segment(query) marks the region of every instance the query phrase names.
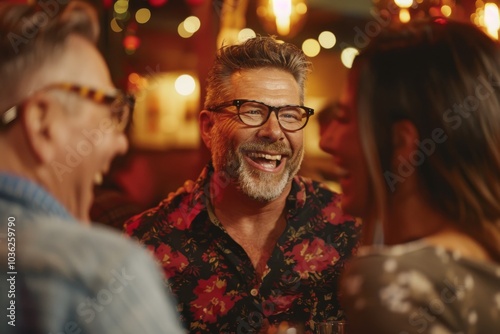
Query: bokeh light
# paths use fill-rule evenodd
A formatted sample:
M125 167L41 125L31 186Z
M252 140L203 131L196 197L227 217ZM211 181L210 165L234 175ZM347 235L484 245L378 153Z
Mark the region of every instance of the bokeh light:
M130 73L128 77L129 82L133 83L134 84L138 84L141 80L141 76L138 74L134 72L132 73Z
M301 15L306 14L307 12L307 5L305 3L301 2L302 3L298 3L295 7L296 12Z
M452 8L451 7L447 5L443 5L441 8L441 11L444 16L448 17L450 16L452 12Z
M326 49L331 49L336 43L336 38L334 34L332 32L328 31L325 31L321 32L318 38L318 40L321 46Z
M116 33L123 31L123 30L118 23L116 19L117 18L113 18L110 23L110 26L113 32L118 32Z
M114 5L114 12L117 14L124 14L128 9L128 1L124 0L118 0Z
M175 88L177 92L181 95L186 96L191 94L195 91L196 85L195 79L190 75L186 74L183 74L178 77L175 82Z
M318 55L321 49L321 47L318 41L314 39L307 39L303 42L302 47L302 49L305 54L309 57L314 57Z
M410 12L406 9L401 9L399 14L399 18L402 23L406 23L410 21L411 17Z
M344 66L348 68L352 68L352 64L355 58L359 53L359 52L356 48L350 47L346 47L341 53L341 60Z
M197 31L198 31L201 25L201 22L199 18L195 16L188 16L184 21L184 29L189 33L193 34Z
M256 37L256 33L252 29L248 28L245 28L241 30L240 31L238 34L238 38L239 42L242 42L248 39Z
M395 4L401 8L408 8L412 6L413 2L413 0L394 0Z
M134 51L138 48L140 44L140 40L137 36L133 35L128 35L130 36L126 36L123 41L123 44L126 50L129 50Z
M141 24L143 24L149 21L151 17L151 12L149 9L145 8L142 8L138 10L135 15L136 21Z
M194 34L189 32L185 29L184 21L183 21L178 25L178 29L177 29L179 36L181 36L183 38L189 38Z

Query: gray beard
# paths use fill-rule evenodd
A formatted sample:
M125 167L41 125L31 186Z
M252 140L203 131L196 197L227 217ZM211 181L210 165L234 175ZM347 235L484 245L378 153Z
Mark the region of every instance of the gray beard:
M276 175L253 169L245 163L241 163L238 169L238 185L243 192L250 197L258 201L264 202L268 202L273 200L280 196L289 182L290 182L297 173L300 168L302 160L302 153L299 162L292 170L290 165L286 166L283 174L278 177Z
M263 141L243 143L239 147L235 147L232 142L228 142L226 137L224 137L222 129L217 126L212 129L212 162L216 173L224 173L234 182L240 191L252 199L263 202L268 202L274 200L282 194L288 184L298 172L304 156L304 147L299 148L298 154L292 157L292 151L284 143L280 142L268 143ZM245 152L251 151L271 151L288 156L285 168L282 174L278 175L257 170L248 165L245 159Z
M282 153L291 156L291 150L287 148L281 143L266 144L268 143L246 143L241 145L237 151L231 147L230 149L222 149L224 143L220 142L221 138L217 138L214 143L212 158L215 171L224 171L232 180L236 182L239 189L246 195L255 200L262 202L268 202L273 200L280 196L287 185L299 171L303 159L304 151L302 147L298 155L287 161L284 172L279 175L264 172L253 168L244 161L244 151L270 150Z

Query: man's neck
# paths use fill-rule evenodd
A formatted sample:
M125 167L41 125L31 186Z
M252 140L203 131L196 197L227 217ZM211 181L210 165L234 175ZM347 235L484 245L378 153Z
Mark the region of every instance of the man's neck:
M287 197L291 188L291 184L287 186L279 197L270 201L260 201L252 198L245 194L234 184L230 183L224 187L218 187L214 192L214 187L211 183L211 203L215 214L224 226L231 225L239 229L251 231L253 229L260 231L263 229L272 229L272 223L278 220L283 214L286 204Z
M267 262L277 241L285 229L286 225L285 212L286 200L292 185L287 186L282 194L277 198L271 201L265 202L256 200L249 197L238 189L235 185L231 183L225 187L214 192L212 188L211 204L215 215L230 236L245 250L256 270L259 274L263 273Z

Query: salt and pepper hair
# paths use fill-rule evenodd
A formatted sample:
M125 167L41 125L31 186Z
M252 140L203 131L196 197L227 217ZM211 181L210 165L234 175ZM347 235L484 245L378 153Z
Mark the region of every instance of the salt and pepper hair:
M357 82L356 103L364 152L372 174L379 209L383 211L397 182L384 177L388 172L399 173L391 168L393 154L391 132L387 131L397 120L410 120L418 131L421 143L427 143L427 149L420 145L419 152L411 163L428 193L429 199L435 207L455 222L457 227L483 245L494 259L500 263L500 48L498 44L472 25L439 18L413 22L393 30L388 30L373 40L367 49L355 59L352 74ZM436 131L442 134L436 142Z
M61 5L57 0L50 3L26 5L0 3L0 51L0 88L1 99L5 101L22 94L23 88L23 82L31 77L63 49L68 37L75 34L80 36L95 44L99 34L99 24L96 11L87 3L79 1L69 1L67 5ZM5 107L3 103L0 103L1 107Z
M218 51L214 64L209 72L207 80L207 93L205 101L205 108L210 108L227 101L230 95L231 88L230 83L231 76L235 73L244 70L267 68L279 69L287 72L293 75L300 88L300 100L302 104L304 100L304 88L306 79L311 67L311 63L300 49L292 44L279 42L275 38L266 36L258 36L247 40L241 44L224 46Z

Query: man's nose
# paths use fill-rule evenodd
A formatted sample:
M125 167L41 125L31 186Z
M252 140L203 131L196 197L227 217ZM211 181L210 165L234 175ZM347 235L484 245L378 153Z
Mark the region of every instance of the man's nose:
M268 119L263 125L260 126L259 131L259 135L263 137L268 138L273 141L280 140L284 135L278 119L277 110L273 110L269 112L271 113Z

